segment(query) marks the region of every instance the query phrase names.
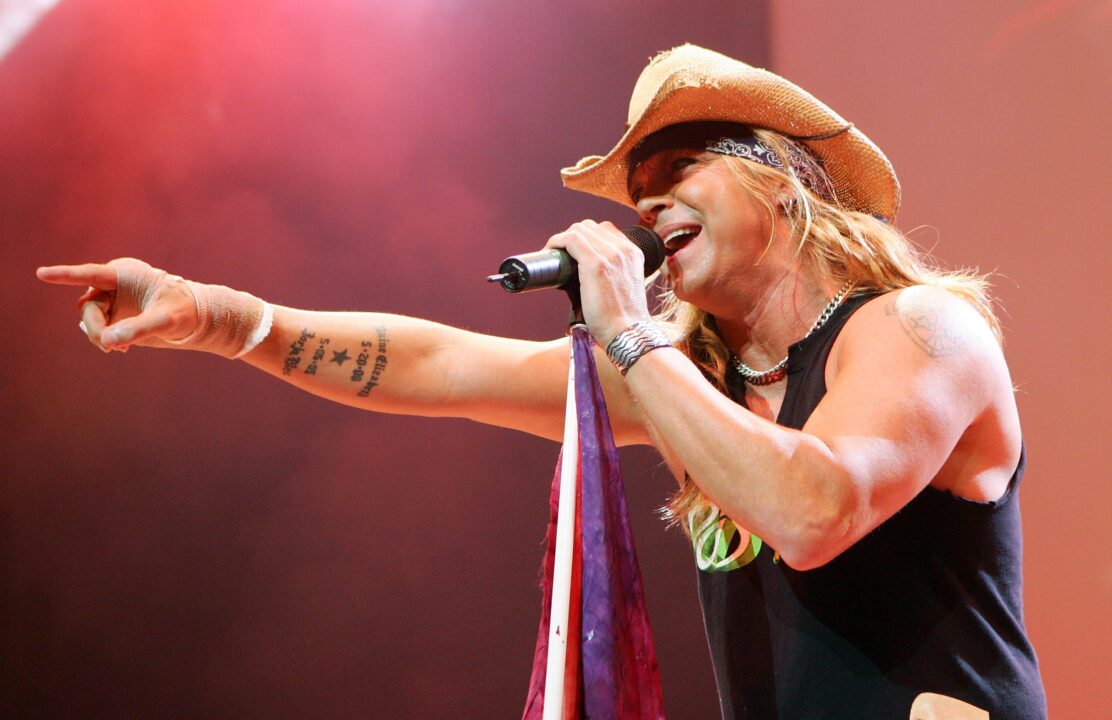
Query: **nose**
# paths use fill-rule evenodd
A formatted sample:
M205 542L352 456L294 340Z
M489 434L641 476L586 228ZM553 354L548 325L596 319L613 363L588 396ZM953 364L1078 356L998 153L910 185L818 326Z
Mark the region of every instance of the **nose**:
M655 221L660 212L672 206L673 201L670 195L662 194L658 195L647 195L642 197L636 204L637 211L642 222L651 226Z

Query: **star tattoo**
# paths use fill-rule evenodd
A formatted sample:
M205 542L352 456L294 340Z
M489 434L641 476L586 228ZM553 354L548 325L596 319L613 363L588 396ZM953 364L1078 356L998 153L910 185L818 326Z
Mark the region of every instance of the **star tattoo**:
M333 351L333 357L330 361L342 366L345 361L351 359L347 353L346 349L339 351Z

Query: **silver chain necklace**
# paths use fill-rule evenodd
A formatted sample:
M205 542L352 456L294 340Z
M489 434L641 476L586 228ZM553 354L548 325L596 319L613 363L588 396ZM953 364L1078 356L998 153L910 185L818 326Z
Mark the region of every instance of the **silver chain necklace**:
M771 384L782 380L786 375L786 366L789 358L787 354L782 360L772 367L764 371L756 371L744 363L735 355L731 354L731 361L734 368L748 384L761 386ZM853 282L848 280L824 308L815 322L799 342L809 337L826 323L843 301L853 287Z

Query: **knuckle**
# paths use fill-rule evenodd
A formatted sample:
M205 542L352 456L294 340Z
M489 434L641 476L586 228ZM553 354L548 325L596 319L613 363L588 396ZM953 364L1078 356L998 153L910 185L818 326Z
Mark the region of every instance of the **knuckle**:
M87 334L88 341L98 349L105 350L102 340L101 333L98 329L90 328Z
M547 242L544 248L560 248L565 247L568 243L568 241L574 237L574 233L571 227L569 229L551 236Z

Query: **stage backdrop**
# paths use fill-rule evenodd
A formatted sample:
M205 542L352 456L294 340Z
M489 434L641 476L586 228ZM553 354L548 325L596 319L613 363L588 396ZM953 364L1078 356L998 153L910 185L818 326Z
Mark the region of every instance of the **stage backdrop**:
M483 281L507 255L540 248L550 235L585 217L631 222L629 211L561 189L558 168L609 148L622 133L631 84L652 53L690 40L765 64L768 57L765 3L710 2L689 8L662 0L531 2L426 0L346 2L62 0L0 63L0 224L4 335L13 346L1 377L5 406L0 513L0 717L508 718L524 706L540 607L537 581L556 444L462 421L376 416L305 395L240 363L189 353L140 349L104 357L78 331L73 290L43 286L32 277L37 265L134 255L189 277L243 288L277 303L320 309L374 309L424 316L486 332L548 340L564 333L566 302L561 292L514 297ZM706 718L716 705L687 544L654 516L674 485L652 452L626 452L626 473L670 718Z
M1106 361L1112 347L1107 310L1112 304L1108 271L1112 256L1107 208L1112 179L1112 142L1108 138L1112 107L1112 4L1107 0L994 0L974 3L900 2L815 3L802 0L773 2L773 64L859 123L890 155L903 180L905 200L900 217L904 227L925 226L915 237L951 265L974 265L997 272L996 289L1002 301L1007 353L1017 391L1029 461L1021 495L1024 514L1027 622L1042 664L1052 718L1112 717L1112 686L1106 679L1112 663L1112 561L1107 512L1112 503L1112 449L1107 438L1112 387Z
M1042 661L1053 717L1102 717L1112 706L1108 683L1112 568L1105 532L1110 452L1102 434L1111 393L1102 360L1109 349L1105 196L1112 183L1112 145L1104 135L1112 109L1112 7L1107 0L995 0L977 4L775 2L558 1L261 2L63 0L0 60L0 241L6 369L0 376L4 423L0 475L0 715L7 717L514 717L524 698L539 608L536 579L555 444L461 421L379 417L305 396L239 363L189 353L145 350L102 357L77 331L72 292L35 282L36 265L135 255L184 275L243 288L278 303L324 309L377 309L424 316L486 332L543 339L561 333L565 310L560 294L511 297L481 281L506 254L532 249L578 218L628 220L625 210L560 189L557 168L608 148L621 132L630 85L651 53L690 40L778 69L831 102L888 150L905 184L902 226L929 225L916 236L946 262L995 269L1031 463L1024 490L1029 627ZM633 450L623 457L670 718L713 718L714 696L686 544L652 516L672 484L649 451Z

